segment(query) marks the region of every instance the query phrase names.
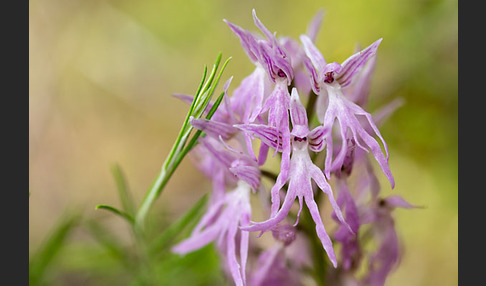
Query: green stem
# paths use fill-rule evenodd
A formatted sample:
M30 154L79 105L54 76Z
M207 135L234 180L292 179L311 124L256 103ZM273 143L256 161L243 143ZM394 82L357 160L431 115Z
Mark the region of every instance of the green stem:
M208 79L204 85L203 84L206 74L206 69L201 83L191 105L189 113L187 115L180 132L159 174L151 186L144 199L135 217L135 230L138 234L143 231L145 219L148 212L155 201L160 195L165 186L184 157L197 143L197 139L203 133L200 130L196 131L188 144L186 144L193 127L189 125L189 119L192 115L196 118L200 118L209 103L211 98L225 68L231 58L228 58L223 65L217 77L215 78L216 72L221 59L221 52L218 57L211 73ZM210 119L215 112L222 100L225 93L223 91L219 96L207 114L206 119Z

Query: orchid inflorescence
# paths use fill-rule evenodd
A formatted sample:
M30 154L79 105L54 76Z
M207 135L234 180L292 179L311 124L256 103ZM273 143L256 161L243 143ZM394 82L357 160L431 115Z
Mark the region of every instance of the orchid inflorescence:
M402 103L397 99L373 115L365 111L377 51L382 39L355 53L341 63L333 62L328 63L314 43L323 18L323 12L319 11L309 24L306 34L301 35L299 41L289 37L278 37L264 26L253 9L253 21L262 34L246 30L227 20L223 20L239 40L248 57L255 66L254 71L242 80L232 93L228 92L233 76L225 83L222 102L211 117L189 116L189 124L206 135L198 137L198 143L191 152L198 167L212 181L212 190L207 211L193 230L190 237L173 246L172 251L183 255L214 242L223 259L224 268L236 285L296 285L304 273L306 263L304 234L298 223L305 202L316 231L306 240L317 238L333 266L327 280L333 285L382 285L399 258L399 244L391 213L396 207L409 208L414 207L398 196L379 197L380 187L367 153L371 153L393 188L395 183L390 169L388 147L377 127ZM252 221L251 194L266 193L262 180L264 174L263 167L270 153L280 159L280 169L270 190L270 203L262 206L269 218L260 222ZM250 251L250 232L257 232L259 237L271 231L276 246L261 252L257 260L254 256L257 251ZM321 191L326 194L337 229L331 233L322 220L317 200ZM375 238L376 250L367 253L363 248L365 239ZM362 263L367 263L366 272L358 276L357 271ZM296 214L290 214L296 199L300 205ZM341 245L339 257L334 251L333 242ZM325 150L325 161L320 163L317 155ZM255 261L255 266L247 272L248 260ZM366 238L361 235L364 226L369 227ZM352 187L349 183L352 172L356 179ZM189 96L178 95L182 100L193 101Z

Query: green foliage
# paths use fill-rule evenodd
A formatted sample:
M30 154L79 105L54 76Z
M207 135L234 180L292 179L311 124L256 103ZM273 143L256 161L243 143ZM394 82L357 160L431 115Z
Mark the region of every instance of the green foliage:
M167 229L160 234L160 236L155 239L150 248L150 253L159 253L166 248L180 235L182 231L188 227L191 223L196 221L196 218L200 217L208 199L208 195L206 193L199 201L195 203L193 207L186 212L182 217L175 221L171 223Z
M61 217L61 220L55 228L53 229L44 243L29 260L29 285L44 285L44 277L48 268L55 257L61 250L66 241L69 234L79 222L81 217L80 213L67 213L66 215Z
M205 66L203 77L195 95L189 111L187 114L178 136L167 158L164 163L161 171L159 175L156 179L147 193L140 207L137 212L135 219L135 225L136 231L140 231L144 226L146 216L150 208L161 193L163 189L178 166L187 153L197 144L197 138L203 133L198 130L193 136L188 144L186 144L193 128L189 123L189 119L192 117L199 119L208 106L218 83L225 68L231 58L228 58L224 63L215 80L215 76L223 54L219 53L209 77L204 84L207 71ZM222 92L207 114L206 119L210 119L220 104L225 93Z

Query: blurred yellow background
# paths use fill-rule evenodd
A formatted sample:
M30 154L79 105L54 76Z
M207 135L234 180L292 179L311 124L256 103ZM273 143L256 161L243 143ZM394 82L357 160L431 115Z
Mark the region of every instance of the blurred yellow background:
M353 0L343 1L237 1L209 0L161 1L30 0L29 5L29 123L29 238L30 252L35 251L59 218L69 209L82 209L85 216L106 220L120 236L128 235L120 219L94 209L97 204L120 205L110 167L117 162L126 174L136 202L140 201L158 172L171 147L187 111L187 105L170 96L175 93L193 94L200 80L204 65L211 67L218 53L223 52L223 59L233 57L223 76L223 81L234 75L231 91L253 68L236 37L222 20L226 19L249 30L257 30L252 21L251 10L255 8L258 16L269 30L296 38L305 31L309 20L321 7L326 11L316 44L328 61L341 62L354 52L356 44L365 46L382 37L369 103L370 112L397 97L403 97L406 103L380 129L390 149L390 165L397 183L393 191L384 180L382 185L384 194L399 194L413 204L426 207L418 210L399 210L395 211L396 225L405 251L400 267L388 278L388 285L457 285L458 271L457 142L458 12L457 1L429 1L425 0L391 1L384 0L364 1ZM184 160L155 206L173 215L186 211L211 185L188 160Z

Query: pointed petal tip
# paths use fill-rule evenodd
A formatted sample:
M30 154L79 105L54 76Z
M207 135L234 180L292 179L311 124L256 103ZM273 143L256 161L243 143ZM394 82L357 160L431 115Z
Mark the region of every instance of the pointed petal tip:
M308 35L304 34L301 34L299 37L302 42L303 42L307 41L312 42Z

